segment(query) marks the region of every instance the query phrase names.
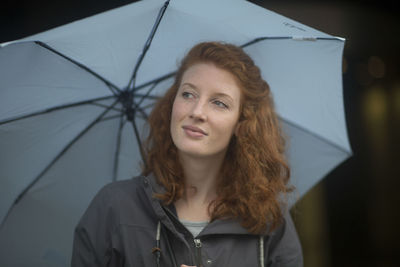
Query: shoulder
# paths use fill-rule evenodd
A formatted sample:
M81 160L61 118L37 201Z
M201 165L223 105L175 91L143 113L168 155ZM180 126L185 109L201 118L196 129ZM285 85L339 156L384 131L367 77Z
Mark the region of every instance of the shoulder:
M138 176L127 180L118 181L109 183L102 187L96 195L95 198L97 198L104 199L104 198L109 200L114 198L118 198L122 196L132 195L132 193L134 193L138 190L142 188L143 181L144 177L142 176Z
M91 266L96 262L102 262L110 257L110 249L114 246L113 241L118 240L122 240L123 238L118 239L120 226L123 223L128 219L135 220L134 212L131 206L138 202L135 198L141 190L143 181L143 177L136 177L132 179L110 183L102 187L94 197L79 221L75 229L72 261L74 266Z
M112 217L117 221L119 221L121 212L128 207L133 205L137 202L137 198L140 197L142 191L143 177L139 176L131 179L127 180L118 181L107 184L101 188L93 198L86 210L81 220L81 223L89 220L89 219L105 217L109 218Z
M283 215L283 220L279 227L270 234L269 247L272 261L280 262L286 264L283 266L303 266L303 261L302 250L299 238L294 224L289 212L287 210Z

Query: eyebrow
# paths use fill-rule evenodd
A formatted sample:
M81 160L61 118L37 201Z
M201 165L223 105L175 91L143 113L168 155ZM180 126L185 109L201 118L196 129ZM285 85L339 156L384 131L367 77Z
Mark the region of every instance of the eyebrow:
M229 98L229 100L233 103L234 103L233 99L230 95L223 93L217 93L213 95L220 97L225 97ZM186 85L194 89L198 89L198 87L191 83L187 82L186 82L182 84L181 85L182 88L185 84Z
M181 85L182 88L184 85L188 85L188 86L193 88L196 89L198 88L194 85L194 84L186 82L182 84Z

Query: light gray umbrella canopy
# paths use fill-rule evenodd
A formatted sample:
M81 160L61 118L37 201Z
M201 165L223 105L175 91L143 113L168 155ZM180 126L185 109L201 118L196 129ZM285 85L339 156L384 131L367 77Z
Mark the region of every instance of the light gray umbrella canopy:
M131 79L134 67L143 50L144 45L164 2L159 0L149 0L128 5L36 35L2 45L0 52L0 266L68 266L72 247L73 229L95 193L105 184L115 180L128 179L140 173L141 157L136 135L146 136L145 120L155 100L171 85L178 62L193 45L201 41L221 41L242 45L255 61L272 90L277 110L288 138L288 156L292 173L292 180L300 197L334 168L351 155L346 128L343 105L341 68L344 39L331 36L247 2L227 0L172 0L167 8L148 51L141 64L131 88L135 93L133 112L135 116L133 123L126 117L127 99L122 97Z

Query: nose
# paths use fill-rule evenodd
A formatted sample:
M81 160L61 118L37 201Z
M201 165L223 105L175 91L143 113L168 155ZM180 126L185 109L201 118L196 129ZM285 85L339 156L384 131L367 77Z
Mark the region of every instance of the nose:
M191 111L190 118L194 119L194 120L203 122L207 120L206 110L205 103L199 100L200 101L196 101L196 102L193 106Z

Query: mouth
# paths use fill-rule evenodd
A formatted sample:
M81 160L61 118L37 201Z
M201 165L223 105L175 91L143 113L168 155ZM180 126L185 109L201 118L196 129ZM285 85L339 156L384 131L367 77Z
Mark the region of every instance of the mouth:
M197 137L208 136L208 134L206 132L199 128L195 126L187 125L182 126L182 127L187 134L192 137Z

